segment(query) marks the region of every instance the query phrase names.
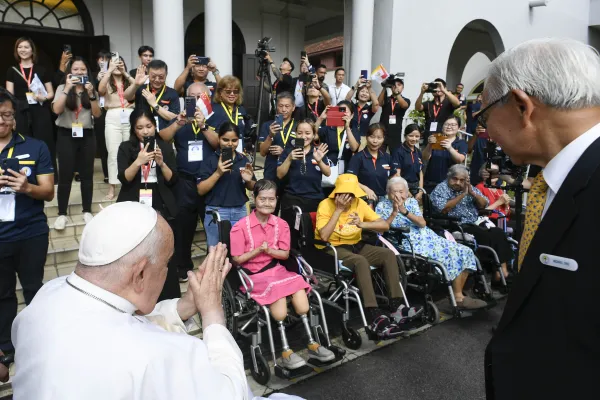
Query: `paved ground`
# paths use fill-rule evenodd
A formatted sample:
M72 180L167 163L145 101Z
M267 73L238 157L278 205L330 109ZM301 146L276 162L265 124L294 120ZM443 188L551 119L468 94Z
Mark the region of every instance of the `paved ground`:
M433 399L438 400L451 399L472 400L485 399L483 371L483 355L485 347L491 336L491 329L499 319L506 301L501 301L494 309L481 312L467 319L460 320L454 319L436 326L420 335L397 343L359 358L355 361L344 365L285 389L285 393L299 396L312 400L325 399L329 400L340 399L348 400L361 399L375 400L381 399L424 400Z

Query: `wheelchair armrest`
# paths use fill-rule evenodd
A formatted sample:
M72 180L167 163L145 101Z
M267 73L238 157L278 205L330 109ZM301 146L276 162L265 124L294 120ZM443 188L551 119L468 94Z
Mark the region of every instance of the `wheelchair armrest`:
M405 234L410 233L410 227L406 226L402 226L404 227L392 227L390 228L390 232L401 234Z
M432 214L431 219L434 220L443 220L452 222L456 222L456 223L460 222L460 218L459 217L455 217L444 214L438 213L434 213L436 214Z
M328 247L333 247L329 242L321 241L323 240L314 239L313 242L313 244Z
M299 250L292 248L290 250L290 255L297 258L302 256L301 252Z
M483 209L479 209L481 210L478 210L478 215L481 216L489 216L495 213L494 210Z
M247 274L238 266L237 271L243 286L246 291L248 295L252 292L254 288L254 284L253 282Z

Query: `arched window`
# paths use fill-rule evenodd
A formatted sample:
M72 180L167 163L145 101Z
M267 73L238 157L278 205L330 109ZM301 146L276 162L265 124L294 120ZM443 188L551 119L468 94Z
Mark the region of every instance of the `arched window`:
M0 22L11 24L27 25L36 27L76 31L82 32L86 31L86 24L77 4L79 2L72 0L0 0Z

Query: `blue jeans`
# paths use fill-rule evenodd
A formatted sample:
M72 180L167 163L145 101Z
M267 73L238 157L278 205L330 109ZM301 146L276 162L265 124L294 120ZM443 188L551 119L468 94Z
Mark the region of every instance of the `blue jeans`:
M206 234L208 247L215 246L219 243L219 233L217 224L212 223L212 218L211 211L218 210L221 220L229 220L232 226L241 219L247 216L247 207L245 203L243 206L237 207L224 207L206 206L206 213L204 221L204 227Z

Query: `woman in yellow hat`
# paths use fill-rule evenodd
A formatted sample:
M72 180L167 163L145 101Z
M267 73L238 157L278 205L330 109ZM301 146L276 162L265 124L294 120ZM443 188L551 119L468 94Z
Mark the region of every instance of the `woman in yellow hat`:
M322 201L319 206L317 212L315 235L315 239L326 241L335 246L339 259L347 267L354 271L359 289L362 294L366 317L371 329L382 337L392 337L400 333L402 329L398 324L417 315L423 310L404 306L399 280L399 271L397 258L393 252L389 249L368 244L362 241L362 229L367 229L382 232L389 230L389 224L372 210L368 204L362 199L366 194L360 187L356 176L352 174L342 174L337 178L335 188L328 198ZM379 267L383 269L390 300L390 315L378 308L370 271L371 266ZM325 248L323 250L333 255L333 250Z

